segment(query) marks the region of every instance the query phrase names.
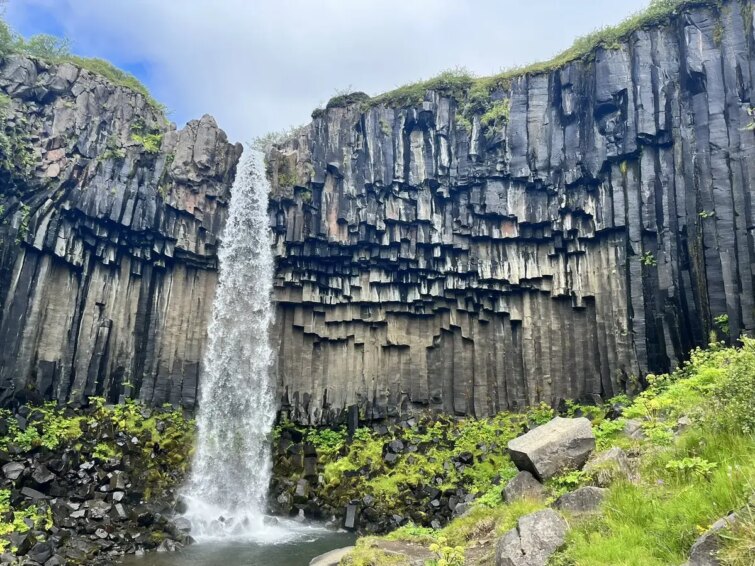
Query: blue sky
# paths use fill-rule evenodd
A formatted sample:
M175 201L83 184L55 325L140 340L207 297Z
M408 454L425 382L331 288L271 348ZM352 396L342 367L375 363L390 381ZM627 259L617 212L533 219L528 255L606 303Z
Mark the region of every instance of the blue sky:
M599 27L615 23L648 4L648 0L73 0L8 0L5 17L12 27L25 36L45 32L68 37L76 54L105 58L138 76L170 111L170 118L180 126L206 113L213 114L234 141L248 141L257 136L308 122L311 111L342 90L362 90L373 95L460 65L481 76L547 58L569 46L575 38Z

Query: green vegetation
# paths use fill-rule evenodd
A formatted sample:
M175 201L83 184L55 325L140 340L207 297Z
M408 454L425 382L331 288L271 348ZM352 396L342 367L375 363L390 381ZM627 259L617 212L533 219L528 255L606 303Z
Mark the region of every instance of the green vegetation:
M161 147L163 135L159 130L148 128L142 120L137 119L131 126L131 140L141 145L145 152L152 155L159 153Z
M143 412L143 406L131 399L122 404L107 407L102 398L92 397L90 401L91 407L85 411L59 407L53 402L32 408L27 418L29 424L24 430L20 429L16 420L7 410L0 410L0 419L5 420L9 432L0 438L0 450L14 449L29 452L44 448L50 450L72 447L85 456L104 461L127 456L139 458L141 464L132 468L141 470L141 476L134 479L144 487L146 497L176 483L187 469L188 455L193 439L194 426L193 421L186 420L180 411L167 407L161 410ZM132 446L118 440L119 436L128 439ZM134 446L141 448L135 451Z
M600 514L567 518L572 527L565 547L551 559L550 566L656 566L684 563L695 540L717 520L739 509L741 520L721 534L723 548L719 556L723 564L734 566L754 564L755 545L755 439L755 340L744 337L740 348L725 348L723 343L712 343L708 348L692 351L689 361L672 374L647 375L648 388L632 400L623 395L608 402L625 405L622 416L614 420L605 419L605 408L567 403L566 415L582 414L593 421L599 450L621 446L633 460L637 477L614 476ZM439 561L462 546L467 556L487 547L491 557L498 536L515 525L517 518L544 506L562 493L596 482L600 472L568 471L546 483L546 502L520 501L510 506L483 495L469 512L438 531L409 524L385 536L384 540L403 541L434 548ZM379 539L368 537L357 542L361 565L383 564L370 558ZM630 438L623 432L629 418L639 422L644 438ZM679 428L680 418L686 418L685 428ZM475 425L484 430L489 425Z
M369 95L363 92L345 92L336 95L327 102L326 109L341 108L366 101L370 99Z
M10 503L11 491L3 488L0 492L0 552L7 552L9 543L5 537L13 533L26 533L33 527L39 529L49 530L52 526L52 509L45 503L34 504L24 507L14 508Z
M41 34L25 39L12 31L4 21L0 18L0 58L13 53L19 53L54 63L70 63L105 78L114 84L141 94L152 108L160 114L164 114L165 108L152 97L147 89L136 77L117 68L108 62L97 58L84 58L70 54L69 40L45 34Z
M653 267L657 266L657 261L655 257L652 252L648 251L643 253L640 257L640 261L644 266Z

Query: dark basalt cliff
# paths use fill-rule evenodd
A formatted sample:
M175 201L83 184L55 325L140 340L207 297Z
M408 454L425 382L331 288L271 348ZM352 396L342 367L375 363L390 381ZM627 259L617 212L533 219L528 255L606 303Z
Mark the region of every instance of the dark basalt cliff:
M231 144L209 115L176 132L142 95L68 63L56 65L13 54L0 61L0 100L4 126L0 133L0 373L0 393L4 404L17 400L45 398L78 401L89 395L102 395L113 401L129 395L157 405L167 402L192 407L195 403L199 368L216 278L217 235L225 219L229 190L241 148Z
M355 405L366 419L429 407L463 415L487 416L501 409L571 398L607 398L623 391L648 371L668 371L717 326L733 338L755 327L753 284L753 191L755 187L755 135L748 129L755 69L752 3L731 1L719 7L698 5L670 18L666 24L638 30L616 48L599 48L589 57L552 71L515 78L489 93L501 119L485 120L480 112L461 118L465 98L428 90L422 102L410 106L359 101L317 113L312 123L267 156L275 194L269 208L279 266L275 278L277 369L284 407L300 422L324 422Z

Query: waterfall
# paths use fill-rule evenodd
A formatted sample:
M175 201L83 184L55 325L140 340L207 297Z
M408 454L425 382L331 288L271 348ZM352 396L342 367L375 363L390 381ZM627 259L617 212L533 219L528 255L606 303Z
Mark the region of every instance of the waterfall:
M267 208L270 186L266 178L262 154L247 148L241 157L232 189L229 214L219 253L219 279L214 303L200 388L196 447L191 474L184 494L188 508L184 516L192 523L192 536L200 541L221 538L253 538L262 528L266 494L271 472L269 437L275 416L274 386L270 376L272 353L268 338L268 330L273 318L271 295L274 264L269 240Z

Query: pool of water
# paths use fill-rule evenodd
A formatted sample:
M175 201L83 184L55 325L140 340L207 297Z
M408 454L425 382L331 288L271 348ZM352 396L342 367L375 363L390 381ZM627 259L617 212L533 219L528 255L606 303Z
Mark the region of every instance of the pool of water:
M281 536L269 543L258 541L217 541L196 543L174 553L149 553L142 557L128 557L121 563L128 566L307 566L312 558L326 552L353 544L355 539L354 534L343 532L335 532L317 527L298 526L290 529L289 536Z

